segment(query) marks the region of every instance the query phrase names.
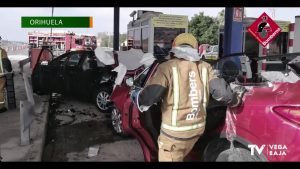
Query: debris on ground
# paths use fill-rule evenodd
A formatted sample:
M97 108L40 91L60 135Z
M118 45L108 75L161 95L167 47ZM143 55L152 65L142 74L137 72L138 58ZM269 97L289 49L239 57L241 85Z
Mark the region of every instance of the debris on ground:
M133 139L129 139L131 140L122 140L109 143L105 143L100 145L101 146L91 146L94 147L98 147L98 151L96 156L91 157L87 157L86 154L89 153L90 148L83 150L85 151L79 152L71 152L66 154L68 161L105 161L109 162L116 161L128 161L143 162L144 158L142 150L139 145L137 140Z
M78 100L68 98L68 104L64 104L62 99L60 98L61 96L55 98L55 100L52 99L53 103L51 105L56 107L55 121L56 119L60 125L72 125L77 124L82 122L93 121L101 121L105 119L109 118L99 111L95 105L87 103L82 102ZM54 96L59 96L57 95L56 95Z
M143 161L143 154L138 141L134 139L124 138L114 133L111 124L111 120L109 114L100 112L94 104L75 99L76 98L65 98L59 100L55 107L51 107L51 112L49 118L49 128L47 132L47 139L45 145L43 157L43 161Z
M99 146L95 147L89 147L88 156L89 157L93 157L98 155L99 147Z
M62 115L58 115L54 118L57 118L55 119L60 121L60 125L66 125L72 123L74 120L75 119L69 116Z

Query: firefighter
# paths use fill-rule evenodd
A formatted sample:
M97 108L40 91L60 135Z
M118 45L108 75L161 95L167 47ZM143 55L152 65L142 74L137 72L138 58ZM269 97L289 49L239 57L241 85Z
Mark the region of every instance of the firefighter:
M3 64L3 62L8 62L5 60L8 60L7 56L7 52L3 49L0 46L0 57L1 55L0 64L0 113L2 113L6 111L7 110L5 106L5 100L4 89L6 85L5 77L4 72L5 74L5 69L3 68L5 68Z
M0 113L4 112L8 109L5 106L5 98L4 89L6 85L5 72L9 72L12 71L12 68L10 60L8 59L7 52L2 48L1 47L1 41L2 39L0 35L0 57L1 55L0 62Z
M155 73L143 89L136 89L131 92L131 98L141 112L147 111L152 104L161 101L162 120L160 134L158 140L159 152L158 156L160 161L182 161L185 157L192 149L194 145L203 133L205 128L206 118L206 107L208 103L210 93L213 98L231 107L240 106L242 95L246 90L241 87L232 91L229 85L222 79L217 77L209 64L200 60L197 47L198 47L196 38L192 34L184 33L177 36L173 42L173 46L170 52L174 54L171 59L159 65Z

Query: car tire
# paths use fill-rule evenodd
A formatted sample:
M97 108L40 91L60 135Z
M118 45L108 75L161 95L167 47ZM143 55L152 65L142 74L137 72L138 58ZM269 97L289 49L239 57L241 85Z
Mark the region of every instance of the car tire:
M118 135L124 137L128 137L129 135L124 132L122 125L122 114L114 105L111 110L111 122L113 129L114 132Z
M107 113L111 112L109 105L110 99L110 98L112 91L111 87L105 86L103 86L95 90L95 92L93 92L93 99L95 104L99 110L103 113Z
M243 145L238 142L234 142L234 146L235 148L233 152L230 148L230 143L227 139L223 138L225 139L215 139L210 142L206 147L203 154L202 161L209 162L223 162L246 161L252 161L254 162L259 161L263 161L256 155L252 155L250 154L250 150L248 149Z

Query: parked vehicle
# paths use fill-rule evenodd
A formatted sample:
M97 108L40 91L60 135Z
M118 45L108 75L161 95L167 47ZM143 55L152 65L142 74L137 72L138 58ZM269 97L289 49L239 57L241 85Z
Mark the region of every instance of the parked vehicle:
M264 72L262 81L253 83L245 83L242 81L235 81L230 84L233 86L242 86L246 87L247 91L243 98L243 105L239 107L230 109L215 100L211 99L207 108L207 119L205 132L194 147L191 153L187 156L186 160L219 161L300 161L300 126L299 114L300 110L300 96L298 90L300 87L300 56L289 63L290 70L282 72ZM160 131L161 117L160 105L159 104L153 106L146 112L141 113L130 98L129 91L134 87L143 87L152 76L159 65L159 61L155 61L152 65L137 76L133 82L132 78L127 79L127 85L118 86L112 94L111 99L113 101L112 116L112 123L115 131L120 134L125 135L131 135L137 139L143 151L145 161L157 161L158 150L157 139ZM228 137L233 136L232 148ZM238 74L232 74L237 79ZM233 119L230 123L229 116ZM273 77L277 75L277 80ZM222 77L222 70L220 74Z
M207 49L209 46L209 44L202 44L200 45L199 45L198 49L199 55L202 59L203 54L205 54Z
M200 57L203 59L212 60L217 60L218 58L218 54L219 48L218 50L218 45L207 45L205 49L204 49L202 53L200 53Z
M79 50L68 52L55 58L53 58L52 52L48 49L43 49L38 56L37 63L32 72L32 83L34 92L40 94L48 94L53 92L80 97L94 102L99 109L103 112L107 112L109 111L107 103L109 102L111 92L112 92L114 81L117 75L117 72L112 71L114 67L113 65L106 65L97 58L93 50ZM41 56L46 52L50 53L53 59L52 59L49 61L42 61Z

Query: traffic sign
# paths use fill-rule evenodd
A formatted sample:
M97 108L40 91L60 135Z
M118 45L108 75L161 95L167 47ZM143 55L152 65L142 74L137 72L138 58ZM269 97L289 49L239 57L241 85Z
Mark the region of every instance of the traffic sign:
M259 43L264 47L266 47L274 38L280 34L281 30L281 28L265 13L263 13L255 22L248 27L248 32L255 38L256 38Z

